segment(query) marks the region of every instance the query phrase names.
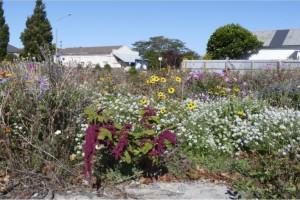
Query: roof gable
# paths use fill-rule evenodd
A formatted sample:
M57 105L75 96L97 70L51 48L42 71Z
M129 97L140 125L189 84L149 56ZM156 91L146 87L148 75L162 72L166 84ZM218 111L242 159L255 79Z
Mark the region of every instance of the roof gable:
M8 44L7 48L7 52L10 53L18 53L21 51L19 49L13 46Z

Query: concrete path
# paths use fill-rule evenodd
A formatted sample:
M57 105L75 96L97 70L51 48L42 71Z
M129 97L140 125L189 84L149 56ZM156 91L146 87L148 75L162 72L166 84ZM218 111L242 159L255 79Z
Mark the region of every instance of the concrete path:
M101 192L85 192L61 194L54 194L52 199L59 200L71 200L110 199L239 199L238 194L233 194L228 190L227 186L220 184L216 184L200 181L202 182L181 182L163 183L161 182L149 184L149 185L133 183L126 185L111 187L104 188Z

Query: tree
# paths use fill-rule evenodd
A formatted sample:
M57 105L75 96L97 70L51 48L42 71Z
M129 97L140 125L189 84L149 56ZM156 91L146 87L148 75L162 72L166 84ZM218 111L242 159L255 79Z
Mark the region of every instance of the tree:
M134 50L138 51L143 58L148 60L148 64L150 68L156 68L161 65L158 59L160 56L163 58L162 63L163 66L168 66L179 67L182 60L185 55L197 55L196 53L187 48L183 42L177 39L172 39L166 38L162 36L155 36L157 37L152 37L147 41L140 41L136 42L133 44L134 48Z
M27 56L28 55L34 57L38 60L43 60L45 59L42 53L41 52L40 48L47 48L52 51L52 42L53 38L52 33L52 28L48 19L47 20L47 15L45 10L45 6L42 0L36 0L36 3L34 11L32 16L27 18L25 31L21 33L21 35L20 39L21 39L24 46L23 55L23 56Z
M3 61L7 54L7 49L9 41L9 28L5 21L3 6L3 2L4 1L0 0L0 61Z
M208 42L207 47L207 52L211 57L213 59L227 59L225 58L234 59L243 59L248 57L252 54L257 52L261 48L263 43L258 40L256 36L246 29L241 26L237 24L229 24L224 26L217 29L211 36Z

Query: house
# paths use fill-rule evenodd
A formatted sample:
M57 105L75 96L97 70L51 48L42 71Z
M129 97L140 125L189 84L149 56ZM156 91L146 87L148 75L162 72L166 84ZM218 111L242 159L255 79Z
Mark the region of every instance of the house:
M263 46L261 50L256 54L250 56L248 60L300 60L300 29L286 29L284 30L280 30L258 31L252 33L255 34L259 40L263 42Z
M7 52L9 54L19 55L20 51L19 49L9 44L8 43Z
M60 62L64 65L74 67L79 66L86 67L90 66L93 67L98 64L102 67L108 63L112 68L118 68L131 66L135 66L137 60L141 59L138 52L132 50L128 47L119 45L120 46L109 46L89 47L85 47L67 48L59 50L59 52L56 60Z

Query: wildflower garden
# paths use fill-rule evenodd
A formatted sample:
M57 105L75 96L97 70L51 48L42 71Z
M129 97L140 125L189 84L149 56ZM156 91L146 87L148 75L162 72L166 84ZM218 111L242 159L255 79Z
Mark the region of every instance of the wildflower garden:
M13 185L14 190L45 190L56 187L63 188L72 186L85 187L100 187L130 180L169 181L206 179L214 181L223 181L240 192L244 198L300 198L300 70L264 70L248 72L227 71L221 72L177 70L166 68L155 71L137 71L132 69L127 72L119 69L67 68L46 62L40 63L20 61L1 64L0 72L0 193L7 194Z

